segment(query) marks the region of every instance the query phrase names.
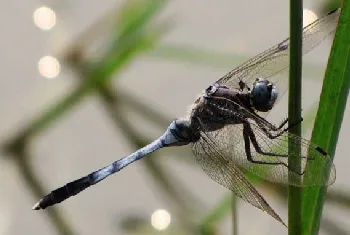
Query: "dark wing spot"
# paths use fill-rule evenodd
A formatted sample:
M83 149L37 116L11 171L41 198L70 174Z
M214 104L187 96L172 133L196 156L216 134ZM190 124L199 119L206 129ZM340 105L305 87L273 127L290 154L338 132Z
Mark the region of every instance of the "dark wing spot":
M327 15L331 15L332 14L338 10L338 9L339 8L335 9L329 12Z
M322 148L318 147L316 147L316 150L321 153L321 154L325 156L328 155L327 152L325 152Z

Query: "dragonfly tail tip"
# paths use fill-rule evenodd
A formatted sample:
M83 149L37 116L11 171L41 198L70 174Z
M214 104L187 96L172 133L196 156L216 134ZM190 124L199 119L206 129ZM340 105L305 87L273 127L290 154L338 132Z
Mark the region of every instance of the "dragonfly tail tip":
M40 210L41 208L40 203L42 201L37 202L32 208L32 210Z

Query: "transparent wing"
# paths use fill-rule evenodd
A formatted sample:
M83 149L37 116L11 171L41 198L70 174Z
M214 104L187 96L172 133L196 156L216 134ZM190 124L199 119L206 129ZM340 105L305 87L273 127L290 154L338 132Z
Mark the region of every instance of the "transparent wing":
M284 132L280 132L280 136L272 138L267 134L276 135L278 131L271 130L273 125L246 110L242 107L237 112L237 104L231 101L224 106L218 106L214 99L206 104L214 112L225 112L226 122L228 123L230 119L235 120L235 123L240 119L242 124L231 124L225 125L221 128L213 131L212 124L210 121L200 120L201 126L201 130L207 137L211 141L200 140L196 145L206 148L215 148L226 161L226 164L233 165L237 165L269 181L294 185L301 187L330 185L334 183L336 176L336 171L331 159L321 148L298 136ZM301 157L301 167L297 168L292 165L288 165L288 159L292 158L295 159ZM295 150L299 142L301 146L301 153ZM195 151L196 155L200 155L202 151ZM219 166L213 168L221 168L224 163ZM312 165L312 167L308 167L306 171L306 165ZM249 161L249 156L255 162ZM288 143L291 147L291 150L288 149Z
M284 70L289 67L289 37L276 45L250 59L231 71L216 82L222 85L225 85L231 88L239 88L239 81L243 82L249 86L249 85L253 84L254 80L259 77L263 78L267 78ZM336 10L306 26L303 30L303 55L310 51L324 40L328 36L335 31L339 16L340 10ZM272 82L277 82L270 79L268 79ZM284 94L283 90L280 94Z
M252 205L267 213L281 223L286 226L283 221L279 216L246 178L240 170L234 165L232 161L225 156L221 154L211 142L213 138L208 138L204 132L199 141L193 144L191 144L193 153L196 157L196 161L200 164L204 172L212 179L218 183L234 192L236 195Z

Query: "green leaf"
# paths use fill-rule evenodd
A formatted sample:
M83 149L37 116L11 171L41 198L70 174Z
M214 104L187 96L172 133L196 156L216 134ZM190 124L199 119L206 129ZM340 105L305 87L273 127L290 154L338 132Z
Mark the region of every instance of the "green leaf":
M121 38L125 36L125 35L129 35L138 30L146 26L151 21L167 2L166 0L153 0L149 1L139 0L128 0L125 4L121 10L118 19L118 27L116 27L116 38Z
M322 89L318 111L315 122L311 141L316 144L324 148L333 159L339 134L349 91L350 79L350 24L347 23L350 21L350 1L343 1L343 6L333 44L328 64ZM303 234L318 234L323 205L326 194L326 187L313 187L304 189L303 200L302 220L303 224ZM312 165L309 165L307 170L312 172Z

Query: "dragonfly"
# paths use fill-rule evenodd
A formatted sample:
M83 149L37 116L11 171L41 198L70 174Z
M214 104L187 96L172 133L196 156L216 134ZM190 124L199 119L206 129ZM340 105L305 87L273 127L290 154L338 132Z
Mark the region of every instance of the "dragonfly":
M283 221L245 176L242 170L249 171L262 178L273 182L301 187L322 186L328 186L334 183L336 178L336 170L329 155L320 147L307 140L287 132L291 127L300 123L289 123L287 118L278 125L271 124L265 117L273 108L280 98L279 91L276 84L279 80L273 81L275 75L289 67L289 42L288 38L245 62L222 77L203 91L190 108L185 117L174 119L170 124L164 134L151 143L133 153L118 160L109 165L54 190L42 198L32 208L36 210L44 209L67 199L94 185L132 163L161 148L175 146L189 145L195 157L196 161L207 175L216 182L229 189L240 198L268 214L284 225ZM310 51L336 30L340 10L338 9L320 18L303 28L302 38L303 42L302 49L304 54ZM300 158L300 166L296 167L288 163L293 158ZM300 151L292 151L298 146ZM307 164L313 167L306 168Z

